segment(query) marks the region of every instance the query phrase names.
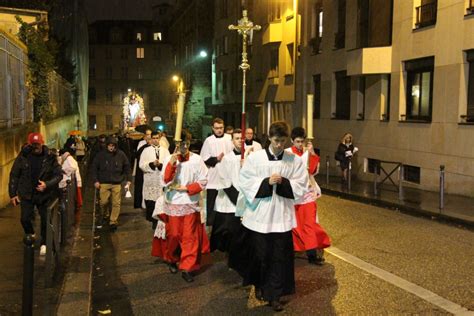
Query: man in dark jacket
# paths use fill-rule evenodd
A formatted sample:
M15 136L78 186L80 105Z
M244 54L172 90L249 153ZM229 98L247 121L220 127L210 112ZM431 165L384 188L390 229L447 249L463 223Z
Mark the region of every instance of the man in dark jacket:
M28 136L28 143L22 150L16 159L10 172L9 187L9 194L11 202L14 206L20 204L21 210L21 221L25 234L34 234L34 229L32 221L34 218L34 208L37 207L41 218L41 242L40 255L46 254L46 234L47 206L52 199L57 196L58 190L58 183L63 179L62 169L57 160L56 156L52 154L44 144L43 136L38 133L30 133Z
M116 230L118 223L118 218L120 213L121 199L121 183L127 180L126 188L128 189L131 183L131 173L130 162L124 153L118 147L118 140L114 137L108 137L106 141L106 150L103 150L98 153L93 162L91 168L92 178L95 188L100 190L100 213L97 228L101 229L104 210L111 198L112 209L110 217L110 226L112 231Z

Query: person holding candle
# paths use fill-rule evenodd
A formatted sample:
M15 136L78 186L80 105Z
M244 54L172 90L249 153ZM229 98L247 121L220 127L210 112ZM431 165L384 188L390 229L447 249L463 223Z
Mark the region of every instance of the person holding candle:
M163 164L164 175L163 179L166 186L163 209L163 214L159 215L160 220L165 222L166 242L165 250L162 254L164 260L168 262L170 273L178 273L178 267L182 272L183 279L187 282L194 282L192 272L200 268L201 254L208 245L207 237L203 231L205 226L201 224L200 207L200 192L206 187L208 169L200 156L189 151L191 136L185 130L180 136L181 141L177 145L176 152L166 158Z
M320 158L315 152L311 141L307 140L304 128L300 127L295 127L291 133L291 139L293 146L287 149L289 151L301 157L309 176L308 186L303 197L296 202L295 207L295 211L297 227L293 229L293 243L295 251L306 251L309 264L323 265L324 261L324 248L329 247L331 243L329 237L325 231L319 224L317 218L317 208L316 199L321 196L321 191L313 177L318 173Z
M219 118L215 118L212 123L213 135L207 137L203 144L200 154L205 163L209 169L206 193L207 193L206 200L207 222L208 226L212 226L215 218L214 208L219 186L219 176L217 170L217 166L221 161L225 154L232 151L234 147L230 138L225 137L224 128L224 121Z

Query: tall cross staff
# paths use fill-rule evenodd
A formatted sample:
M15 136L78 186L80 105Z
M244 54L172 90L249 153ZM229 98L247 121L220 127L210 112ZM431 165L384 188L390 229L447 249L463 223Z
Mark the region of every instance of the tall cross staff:
M238 25L229 25L229 30L237 30L239 34L243 36L242 62L239 67L243 71L242 94L242 105L241 126L242 134L241 155L241 159L244 159L245 145L244 138L245 140L245 118L246 86L246 73L250 68L247 57L247 39L250 33L250 41L252 40L253 30L258 30L262 29L260 25L254 25L253 22L248 19L247 14L247 10L243 10L243 17L238 20Z

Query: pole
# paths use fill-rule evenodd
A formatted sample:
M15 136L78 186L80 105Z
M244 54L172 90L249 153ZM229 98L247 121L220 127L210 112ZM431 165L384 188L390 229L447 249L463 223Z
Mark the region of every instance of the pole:
M439 205L440 213L444 206L444 192L445 174L445 167L444 165L440 165L440 192L439 201Z
M347 181L348 187L349 192L351 189L351 178L352 166L352 162L350 158L349 162L348 173L348 183Z
M34 276L34 247L35 237L31 234L27 234L24 238L24 252L23 275L23 286L22 309L22 316L32 315L33 305L33 298Z
M242 55L242 62L239 67L243 71L242 94L242 113L241 120L242 140L245 139L246 117L246 110L245 106L246 100L246 73L250 68L247 57L247 38L250 32L250 41L252 38L253 30L259 30L262 28L258 25L254 25L253 22L248 19L247 14L247 10L243 10L242 15L244 16L238 21L238 25L229 25L229 30L237 30L240 35L242 35L243 44ZM241 159L244 159L245 149L245 145L244 141L242 141L241 150Z
M374 195L377 195L377 183L378 167L378 162L376 162L374 168Z
M400 164L399 167L399 171L398 169L399 175L399 200L403 200L403 164Z
M329 185L329 170L330 166L329 155L327 155L326 158L326 185Z

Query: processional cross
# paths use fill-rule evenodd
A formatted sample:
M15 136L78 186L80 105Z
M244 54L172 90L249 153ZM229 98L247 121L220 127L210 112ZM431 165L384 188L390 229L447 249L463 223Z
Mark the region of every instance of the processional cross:
M261 25L254 25L253 22L248 19L247 14L247 10L243 10L243 17L238 20L238 25L229 25L229 30L237 30L238 34L242 36L243 41L242 58L242 62L239 66L243 73L242 90L242 106L241 125L242 135L241 156L242 160L244 158L245 146L244 140L245 138L245 113L246 91L246 73L250 68L247 57L247 45L248 37L250 37L250 43L252 40L253 31L256 30L257 31L261 29Z

